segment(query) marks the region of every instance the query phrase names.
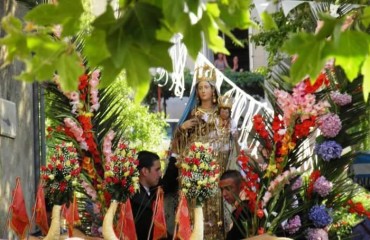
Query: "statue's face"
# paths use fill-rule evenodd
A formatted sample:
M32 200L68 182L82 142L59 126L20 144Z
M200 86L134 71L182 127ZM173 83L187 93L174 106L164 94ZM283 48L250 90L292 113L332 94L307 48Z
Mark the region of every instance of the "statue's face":
M203 101L212 100L213 92L213 88L210 83L209 83L206 81L201 81L200 83L199 81L197 88L198 96L202 102Z
M229 119L230 115L229 109L225 108L220 108L220 115L221 119L225 120Z

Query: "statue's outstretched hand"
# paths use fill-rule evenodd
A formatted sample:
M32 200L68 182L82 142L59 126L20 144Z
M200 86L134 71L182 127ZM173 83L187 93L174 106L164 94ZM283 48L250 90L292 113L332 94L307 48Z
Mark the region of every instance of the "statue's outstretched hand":
M184 121L184 123L179 127L183 130L187 130L193 128L198 122L198 120L194 118Z

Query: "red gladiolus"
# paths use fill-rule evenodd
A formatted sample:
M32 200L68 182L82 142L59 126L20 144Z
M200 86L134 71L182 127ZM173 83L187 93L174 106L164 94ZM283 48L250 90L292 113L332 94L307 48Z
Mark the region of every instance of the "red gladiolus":
M260 227L257 232L259 236L260 235L261 235L265 233L264 228L262 227Z
M304 82L306 86L305 87L305 93L308 94L316 92L323 84L327 86L328 86L330 82L326 74L325 73L321 73L318 77L313 85L311 83L309 78L305 79Z
M262 209L258 209L257 212L257 217L261 219L262 217L263 219L264 213Z
M314 184L316 181L321 175L320 171L318 170L316 170L312 172L309 178L310 180L309 185L307 190L307 194L310 199L313 191L314 185Z
M81 90L85 89L88 85L88 75L86 74L84 74L80 76L79 79L79 84L78 89Z

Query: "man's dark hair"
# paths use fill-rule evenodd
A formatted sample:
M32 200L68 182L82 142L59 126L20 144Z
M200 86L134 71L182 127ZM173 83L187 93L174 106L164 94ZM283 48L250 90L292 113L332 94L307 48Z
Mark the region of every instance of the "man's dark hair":
M229 179L229 178L233 179L236 184L239 185L241 184L242 180L242 176L239 171L235 170L228 170L226 171L221 175L220 180L222 180Z
M160 159L158 155L155 153L148 151L140 151L138 154L138 159L139 163L138 166L138 170L140 170L145 167L145 168L149 169L154 165L154 161L158 161Z

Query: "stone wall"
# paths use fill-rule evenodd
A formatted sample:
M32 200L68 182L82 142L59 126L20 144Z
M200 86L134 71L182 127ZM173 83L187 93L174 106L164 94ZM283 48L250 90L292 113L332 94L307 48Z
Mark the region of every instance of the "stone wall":
M35 182L34 151L34 145L33 141L34 137L33 116L33 91L32 84L21 82L13 78L20 73L23 67L22 63L16 62L0 70L0 98L15 103L16 109L16 134L15 138L0 136L0 229L0 238L9 239L16 239L13 235L12 231L5 229L6 218L11 201L12 190L15 186L15 180L18 175L20 177L29 218L31 218L32 214L31 210L33 206L35 197ZM2 17L10 12L14 12L17 17L23 16L28 9L26 5L9 0L2 0L0 3L0 16ZM3 47L1 47L0 54L0 65L4 60L4 56L5 52ZM5 33L0 29L0 36L3 37Z

